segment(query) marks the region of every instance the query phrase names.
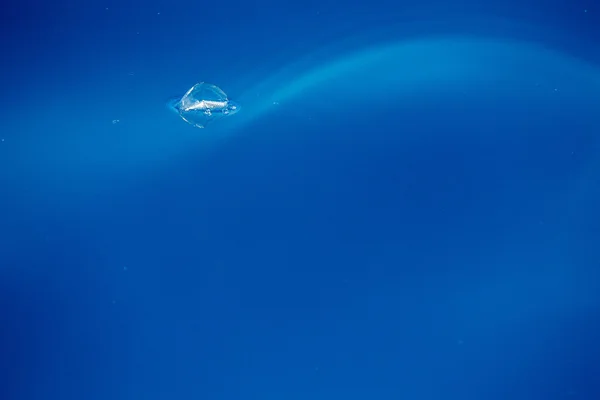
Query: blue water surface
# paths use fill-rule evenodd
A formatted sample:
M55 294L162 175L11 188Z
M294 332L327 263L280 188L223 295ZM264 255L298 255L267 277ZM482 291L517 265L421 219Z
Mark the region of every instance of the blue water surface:
M3 60L0 123L0 400L206 399L211 400L349 399L354 400L539 400L600 398L600 69L600 5L587 0L526 0L517 2L365 1L241 2L94 1L80 2L29 0L8 4L0 17ZM170 98L203 81L216 84L243 108L204 129L193 128L164 105Z

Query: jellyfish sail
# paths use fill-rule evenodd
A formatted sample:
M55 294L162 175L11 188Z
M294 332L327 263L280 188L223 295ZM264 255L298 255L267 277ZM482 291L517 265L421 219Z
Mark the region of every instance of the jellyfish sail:
M238 112L240 108L239 104L228 99L225 92L215 85L203 82L196 84L188 90L184 96L180 98L174 97L169 99L167 103L168 107L179 114L182 119L197 128L203 128L214 121L223 117L232 115Z

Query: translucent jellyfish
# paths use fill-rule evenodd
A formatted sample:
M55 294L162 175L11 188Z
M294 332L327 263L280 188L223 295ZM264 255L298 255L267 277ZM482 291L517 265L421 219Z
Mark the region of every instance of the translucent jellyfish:
M183 120L198 128L203 128L214 121L223 117L232 115L238 112L240 108L240 105L228 99L226 94L218 86L208 83L202 82L196 84L186 92L184 96L180 98L175 97L170 99L167 104L169 108L178 113Z

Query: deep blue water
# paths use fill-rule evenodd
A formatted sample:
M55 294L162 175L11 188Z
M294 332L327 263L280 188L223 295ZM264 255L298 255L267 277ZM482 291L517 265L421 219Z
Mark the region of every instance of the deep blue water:
M0 17L2 56L0 127L0 400L138 399L275 400L286 399L539 400L600 398L600 42L600 5L592 1L570 0L503 2L397 2L393 1L213 2L122 1L44 2L29 0L4 4ZM201 81L218 84L243 110L202 130L191 127L164 106L168 99Z

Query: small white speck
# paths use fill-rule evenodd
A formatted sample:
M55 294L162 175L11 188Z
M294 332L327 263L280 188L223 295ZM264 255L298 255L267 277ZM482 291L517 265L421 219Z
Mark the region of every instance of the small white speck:
M587 13L589 11L586 9L584 9L584 13Z
M120 122L120 120L118 119L114 119L113 121L112 119L112 124L116 124Z
M159 12L157 12L157 15L161 15L161 13Z
M554 92L558 92L558 88L554 88Z
M274 100L273 105L279 105L279 102L275 101Z
M4 142L6 140L3 138L1 139L0 140L2 142Z

